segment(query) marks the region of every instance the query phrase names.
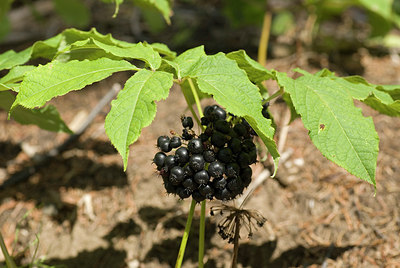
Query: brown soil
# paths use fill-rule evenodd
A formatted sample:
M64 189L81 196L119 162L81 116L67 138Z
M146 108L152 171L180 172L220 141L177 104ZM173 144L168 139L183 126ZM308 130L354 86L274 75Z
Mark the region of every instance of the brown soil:
M0 191L0 230L9 249L13 248L19 262L28 264L37 248L36 260L49 264L73 267L168 267L174 266L190 203L165 194L160 178L156 174L150 161L157 150L154 145L157 137L172 130L180 131L179 116L188 113L184 100L178 88L173 88L168 99L158 103L158 113L152 125L144 129L138 141L132 146L127 171L123 172L122 160L108 140L103 127L104 119L109 107L102 112L79 140L40 169L27 181ZM246 207L257 210L268 219L267 225L255 231L251 240L243 233L239 252L238 267L400 267L400 214L398 207L400 200L400 121L377 113L360 104L366 116L372 116L381 141L376 174L377 193L374 197L374 188L326 160L311 142L300 120L294 121L290 126L286 143L282 153L288 156L281 164L277 179L269 179L254 192ZM0 114L0 183L6 180L15 172L31 165L33 160L20 148L27 145L45 151L62 142L68 136L41 131L34 126L22 126L6 119L7 115L3 110ZM90 112L102 96L108 92L113 82L123 83L126 77L123 73L78 92L74 92L53 101L66 121L70 123L80 111ZM212 217L207 212L205 267L229 267L233 246L220 238L217 232L218 216ZM361 62L366 79L373 83L400 84L400 67L389 56L376 58L363 52ZM193 226L184 260L184 267L196 267L198 242L199 208L197 206ZM288 59L272 60L268 66L286 71L293 67ZM275 102L271 109L280 126L285 109L283 103ZM254 168L254 179L265 168L260 162ZM309 61L300 61L302 67L312 71ZM219 203L213 201L208 207Z

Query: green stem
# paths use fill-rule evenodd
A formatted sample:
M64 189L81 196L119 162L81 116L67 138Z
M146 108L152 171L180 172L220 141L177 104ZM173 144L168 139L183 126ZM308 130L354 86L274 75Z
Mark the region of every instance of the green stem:
M202 110L199 97L198 96L196 89L191 78L189 78L188 81L192 92L194 97L195 101L200 117L203 117L204 116Z
M205 214L206 206L206 202L205 200L201 202L201 216L200 220L199 237L199 262L198 266L199 268L203 268L204 266L203 262L204 254L204 249L205 231Z
M176 263L175 268L179 268L181 267L185 251L186 246L190 231L192 221L194 212L195 204L196 206L196 201L193 199L191 204L189 213L185 228L184 234L182 238L180 247Z
M193 105L189 105L190 101L189 103L189 97L186 95L184 90L182 90L182 92L188 105L188 107L197 123L199 124L197 125L201 125L200 121L192 106Z
M206 204L205 200L201 202L200 227L199 228L199 255L198 266L199 268L203 268L204 266L203 262L204 254L204 250L205 230L205 214ZM204 117L202 110L199 97L198 96L197 92L192 80L189 77L188 81L194 97L200 117ZM204 129L203 125L202 128Z
M2 236L0 232L0 246L3 254L5 258L6 264L8 268L17 268L17 267L14 261L11 256L10 256L8 252Z

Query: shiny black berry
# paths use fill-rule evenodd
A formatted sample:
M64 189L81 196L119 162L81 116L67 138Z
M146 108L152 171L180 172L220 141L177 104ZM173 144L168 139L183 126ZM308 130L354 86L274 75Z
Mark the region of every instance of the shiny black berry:
M165 141L161 143L159 147L160 147L161 151L166 152L170 152L172 148L171 149L170 142L171 141Z
M191 191L193 191L198 188L198 184L194 182L194 179L188 178L186 179L182 182L182 186Z
M218 106L214 107L213 115L218 119L220 119L225 120L226 118L226 114L225 110Z
M210 178L208 172L205 170L201 170L197 172L194 176L194 181L198 184L206 184L209 180Z
M162 143L169 142L170 140L171 139L167 136L160 136L159 138L158 136L157 143L157 147L160 147Z
M205 161L202 155L198 154L194 154L196 155L192 155L189 160L189 166L196 172L201 170L204 169L205 163Z
M157 152L154 157L153 160L153 161L156 165L158 167L162 167L164 164L166 156L166 154L162 152Z
M172 155L168 155L167 157L166 155L164 166L168 168L171 168L177 164L177 162L176 157Z
M225 172L225 168L224 164L216 160L217 161L212 162L208 167L208 171L209 175L215 178L217 177L221 177L224 173Z
M193 154L199 154L203 152L203 145L202 141L198 138L193 138L195 139L190 140L188 144L188 150Z
M180 147L175 151L175 155L176 159L179 163L184 164L188 162L190 157L188 149L185 147Z
M206 198L206 197L202 195L199 191L195 190L197 191L195 191L192 193L192 197L195 201L200 202L204 201Z
M198 190L199 190L200 194L201 194L207 198L210 199L212 199L212 196L214 192L214 190L211 186L207 184L204 184L200 186Z
M194 125L192 117L183 117L181 118L182 126L185 128L193 128Z
M170 172L170 176L169 178L170 182L174 185L178 185L183 181L184 177L184 173L183 168L178 166L174 166L171 170Z
M230 199L231 199L231 195L230 191L226 188L222 188L224 189L217 189L214 194L215 198L219 200L226 201Z
M178 187L176 191L178 195L181 199L185 199L189 197L190 197L191 193L191 191L187 189L182 187Z
M181 146L181 139L179 137L175 136L171 138L170 143L170 147L173 148L177 148Z

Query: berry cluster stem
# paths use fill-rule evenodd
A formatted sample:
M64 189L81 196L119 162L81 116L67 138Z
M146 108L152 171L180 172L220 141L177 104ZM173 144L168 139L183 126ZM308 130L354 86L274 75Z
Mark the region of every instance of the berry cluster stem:
M204 250L205 230L205 218L206 202L205 200L201 202L200 227L199 228L199 254L198 258L199 258L198 262L198 266L199 268L203 268L204 266L203 262L204 254ZM202 110L199 97L197 93L196 89L193 83L192 79L189 78L188 80L192 93L194 97L200 118L204 116ZM203 128L204 128L200 123L199 125Z
M12 268L17 268L16 264L15 264L13 259L9 254L8 252L2 236L0 232L0 247L6 262L7 267Z
M182 238L180 247L176 263L175 268L179 268L181 267L185 251L186 246L190 231L192 221L194 212L195 204L196 206L196 202L193 198L192 200L188 217L185 228L183 237Z

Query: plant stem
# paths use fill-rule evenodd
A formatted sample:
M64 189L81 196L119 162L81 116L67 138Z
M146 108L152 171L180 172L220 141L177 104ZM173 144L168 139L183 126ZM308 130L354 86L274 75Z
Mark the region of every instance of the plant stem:
M181 267L185 251L186 246L190 231L192 221L194 212L195 204L196 206L196 201L194 200L192 200L188 217L185 228L184 234L182 238L180 247L176 263L175 268L179 268Z
M198 258L199 258L198 262L198 266L199 268L203 268L204 266L203 262L204 254L204 250L205 230L205 216L206 204L205 200L201 202L200 227L199 228L199 249L198 254L199 254ZM200 117L203 117L203 114L199 98L195 87L193 83L192 79L189 78L188 81L193 94ZM203 129L205 128L200 124L199 124L202 128Z
M272 14L270 11L266 11L264 15L262 30L259 42L258 53L258 62L263 66L265 66L267 58L268 43L270 34L270 30L271 24Z
M188 107L197 123L199 124L197 125L201 125L200 121L192 106L193 105L189 105L190 101L189 103L189 97L184 93L186 92L182 90L182 92L188 105Z
M8 268L17 268L17 267L14 261L11 256L10 256L8 252L2 236L0 232L0 246L3 254L5 258L6 264Z
M240 219L241 218L237 217L235 219L235 229L234 242L233 240L234 246L233 255L231 267L234 268L238 267L237 266L238 253L239 247L240 229Z
M197 93L196 89L191 78L189 78L188 81L192 92L194 97L195 101L200 117L203 117L202 109L201 107L200 100Z
M205 214L206 204L205 200L201 202L201 216L200 220L199 237L199 262L198 266L199 268L203 268L204 264L203 265L204 249L205 231Z

